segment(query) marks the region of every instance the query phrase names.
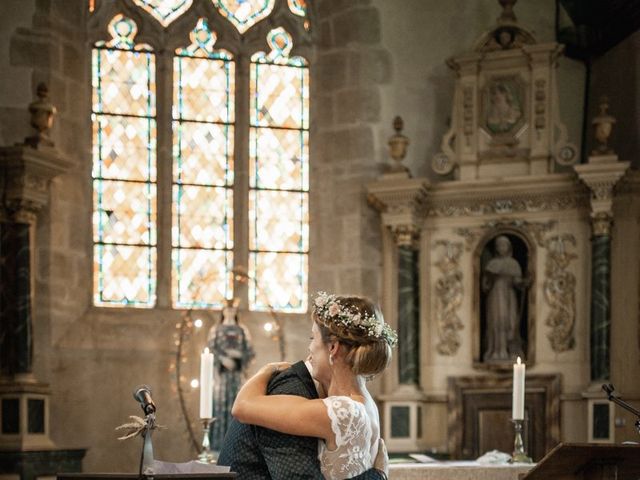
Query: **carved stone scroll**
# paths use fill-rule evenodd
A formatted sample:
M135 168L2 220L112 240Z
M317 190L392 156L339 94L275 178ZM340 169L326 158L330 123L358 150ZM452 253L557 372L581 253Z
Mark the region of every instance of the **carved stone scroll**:
M550 231L557 223L553 220L545 222L530 222L525 220L515 219L500 219L496 220L492 220L477 228L459 228L454 231L465 239L465 248L468 252L475 244L477 239L488 230L495 230L507 227L525 231L535 239L538 245L542 247L546 246L544 237L546 233Z
M545 242L548 252L545 271L544 292L545 299L552 310L545 323L552 329L547 336L554 352L562 352L575 348L574 328L576 315L575 293L576 281L574 274L567 270L572 260L577 258L577 254L567 251L567 242L576 247L576 238L570 234L566 234L551 237Z
M436 304L436 312L439 340L437 351L442 355L455 355L461 343L459 331L463 329L463 324L458 314L458 310L462 303L464 292L463 283L463 275L459 263L463 250L463 242L453 242L446 240L435 241L435 247L444 246L444 252L436 264L442 274L438 279L435 286Z

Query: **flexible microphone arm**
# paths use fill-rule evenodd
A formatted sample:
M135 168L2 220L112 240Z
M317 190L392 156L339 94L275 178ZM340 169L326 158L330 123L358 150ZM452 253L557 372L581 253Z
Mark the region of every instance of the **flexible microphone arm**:
M640 435L640 412L617 396L613 393L615 389L612 384L602 384L602 390L607 394L608 400L616 404L635 415L637 418L635 425Z

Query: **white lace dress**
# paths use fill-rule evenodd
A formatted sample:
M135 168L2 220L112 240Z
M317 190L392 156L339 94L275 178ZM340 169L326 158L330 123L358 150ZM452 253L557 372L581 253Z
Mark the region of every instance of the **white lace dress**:
M336 437L336 450L329 450L323 440L319 440L319 457L321 470L326 480L341 480L356 476L368 470L374 466L388 474L388 459L386 448L377 428L368 414L365 405L345 396L332 396L323 399L327 409L333 431Z

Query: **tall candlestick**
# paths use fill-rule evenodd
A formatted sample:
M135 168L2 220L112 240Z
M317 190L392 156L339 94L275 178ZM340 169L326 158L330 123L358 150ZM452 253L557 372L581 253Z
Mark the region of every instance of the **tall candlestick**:
M515 420L524 420L524 407L525 385L525 364L521 362L521 359L518 355L517 362L513 366L513 386L512 409L512 418Z
M212 407L213 385L213 354L209 352L209 348L205 348L201 355L200 378L200 418L207 419L212 418Z

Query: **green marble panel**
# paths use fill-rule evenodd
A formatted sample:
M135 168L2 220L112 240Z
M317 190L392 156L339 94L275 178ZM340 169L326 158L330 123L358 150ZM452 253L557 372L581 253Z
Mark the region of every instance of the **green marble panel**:
M410 406L391 406L391 438L410 438Z
M591 381L609 380L610 368L610 287L610 237L606 235L592 237L592 273L591 296L591 336L590 340L591 362Z
M398 251L398 344L399 378L400 383L418 385L420 376L419 363L420 354L419 345L420 336L419 323L418 259L418 252L407 246L399 246Z

